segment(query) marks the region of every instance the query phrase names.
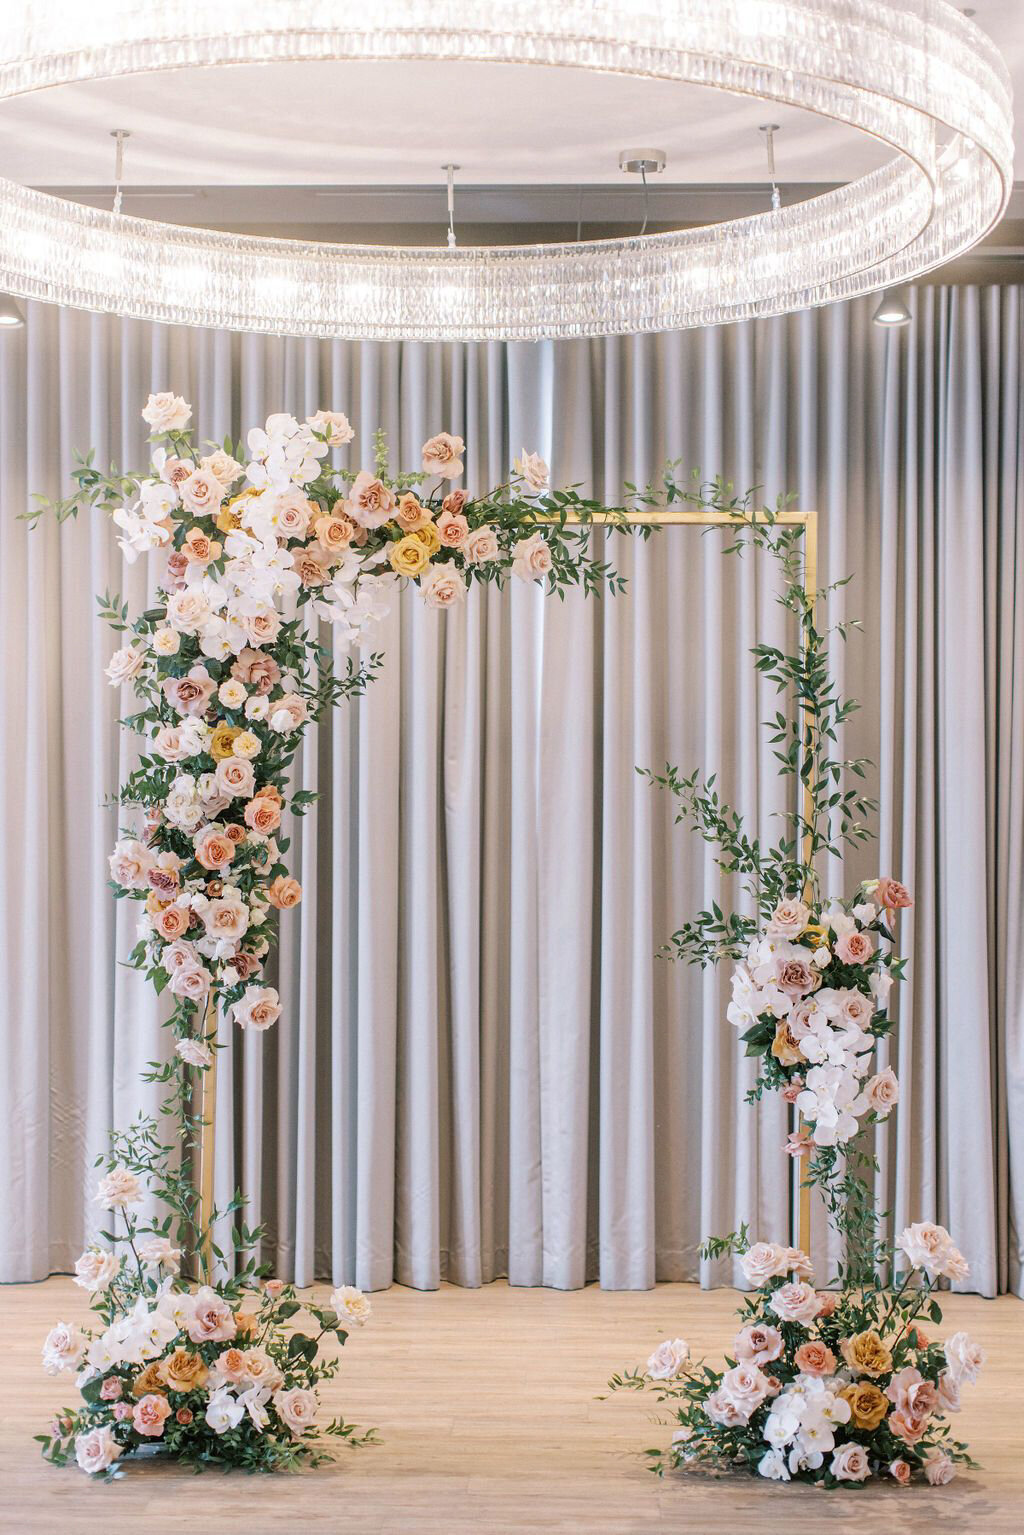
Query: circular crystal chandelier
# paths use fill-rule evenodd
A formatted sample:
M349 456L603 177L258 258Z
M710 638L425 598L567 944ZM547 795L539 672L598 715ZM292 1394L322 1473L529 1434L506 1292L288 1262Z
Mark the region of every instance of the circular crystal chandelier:
M783 313L907 282L972 247L1003 215L1012 185L1011 93L1002 59L985 34L944 0L566 0L245 0L108 0L100 7L67 0L7 0L0 28L0 101L57 85L213 65L319 61L459 61L556 67L700 85L805 109L872 135L895 151L888 164L838 189L792 206L704 228L568 244L437 249L311 243L199 230L105 212L0 180L0 288L20 296L139 318L192 325L321 337L439 340L577 337L683 328Z

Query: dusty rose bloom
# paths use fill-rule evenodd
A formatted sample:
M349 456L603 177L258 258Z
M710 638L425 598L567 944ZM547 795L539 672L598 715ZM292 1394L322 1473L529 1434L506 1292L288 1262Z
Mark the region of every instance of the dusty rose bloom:
M205 714L209 701L216 689L216 684L203 668L197 667L184 677L166 679L162 685L167 702L182 716L200 717Z
M257 693L263 695L268 694L281 677L280 667L274 659L253 648L246 647L238 655L231 668L232 676Z
M180 583L185 576L189 562L188 557L183 551L174 550L168 554L167 563L167 572L172 583Z
M179 1407L175 1414L176 1422L182 1426L187 1426L193 1422L193 1413L188 1407Z
M798 1074L791 1078L787 1085L782 1092L783 1100L790 1104L794 1103L802 1090L804 1085L802 1076Z
M820 973L806 961L797 957L785 957L779 961L777 968L777 983L780 989L792 996L801 997L814 990L820 983Z
M750 1363L762 1367L778 1358L783 1352L783 1337L776 1328L769 1326L755 1325L743 1328L737 1336L734 1343L733 1352L737 1360Z
M110 1376L103 1381L101 1385L99 1395L102 1400L109 1401L116 1401L123 1395L123 1382L119 1376Z
M441 509L442 513L451 516L456 516L462 513L469 498L468 492L463 489L456 489L449 492L442 500Z
M837 1304L837 1297L833 1292L827 1291L818 1292L819 1307L818 1318L825 1318L831 1317L835 1312Z

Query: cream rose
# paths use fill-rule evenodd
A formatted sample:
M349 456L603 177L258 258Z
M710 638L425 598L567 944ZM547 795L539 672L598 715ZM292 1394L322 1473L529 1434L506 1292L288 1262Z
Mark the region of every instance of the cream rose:
M211 610L209 600L203 592L195 588L187 588L171 595L168 599L166 607L166 616L169 625L180 633L198 633L211 618Z
M739 1263L749 1283L756 1288L763 1286L769 1279L783 1275L788 1271L786 1265L788 1249L776 1244L760 1242L755 1244L739 1257Z
M188 1335L193 1342L199 1344L216 1341L228 1341L235 1336L236 1325L230 1306L209 1286L201 1286L195 1294L193 1311L187 1327Z
M180 1270L181 1249L173 1246L167 1238L162 1236L153 1236L136 1244L139 1257L145 1265L163 1270L168 1273L177 1274Z
M464 578L452 565L433 565L423 576L420 581L420 592L426 606L436 609L443 609L455 606L465 599L467 590Z
M200 468L213 476L225 491L231 487L244 471L244 466L223 449L217 449L211 454L202 456L200 460Z
M118 1274L120 1267L120 1260L117 1255L93 1247L84 1251L76 1261L74 1283L90 1293L97 1293L106 1290Z
M493 527L485 525L469 531L462 548L463 556L468 563L478 563L489 562L499 559L500 549L496 532Z
M766 931L770 936L794 940L804 931L810 920L810 910L804 902L796 898L785 898L777 904L767 925Z
M317 434L324 437L329 447L334 448L346 445L354 439L355 433L347 417L343 413L319 409L315 414L306 418L307 425Z
M151 428L153 435L172 431L183 432L191 418L191 406L181 397L169 392L150 393L141 414L143 418Z
M422 465L424 473L451 480L458 477L463 473L463 464L461 459L465 446L462 437L443 432L429 439L422 447Z
M648 1358L645 1372L654 1380L673 1380L684 1374L690 1355L689 1344L682 1338L663 1341Z
M275 988L249 986L231 1010L241 1028L252 1028L261 1032L272 1026L280 1016L281 1010L278 993Z
M378 478L362 470L352 483L343 504L344 514L354 523L368 529L374 529L386 522L395 514L395 494Z
M875 1075L865 1084L864 1093L869 1108L880 1118L885 1118L899 1101L899 1086L897 1078L891 1068L887 1067L882 1072Z
M539 530L523 540L517 541L513 548L513 573L520 579L525 581L538 580L550 571L552 566L551 551Z
M249 909L245 902L236 896L222 896L211 900L203 912L202 917L207 934L212 938L234 940L241 938L249 927Z
M806 1326L817 1317L819 1306L818 1297L812 1286L805 1281L791 1281L781 1286L770 1295L768 1305L783 1321L799 1323Z
M94 1201L107 1210L124 1209L130 1205L141 1203L142 1191L137 1175L125 1167L121 1165L115 1167L99 1181Z
M338 1318L354 1326L363 1326L370 1318L372 1309L370 1301L360 1289L348 1285L335 1288L330 1295L328 1303L330 1309L334 1311Z
M784 1345L781 1333L775 1327L760 1325L751 1325L741 1329L734 1342L733 1353L737 1361L755 1365L759 1368L779 1358L782 1353Z
M273 1397L273 1402L278 1414L293 1435L298 1436L314 1425L318 1408L318 1399L315 1390L296 1387L287 1390L278 1390Z
M148 874L153 862L153 855L143 842L132 839L121 839L108 859L111 880L126 889L140 890L148 888Z
M958 1388L965 1382L974 1384L987 1356L981 1346L971 1340L967 1332L959 1331L944 1343L944 1350L949 1376L954 1385Z
M933 1486L944 1486L951 1482L956 1474L955 1464L948 1454L937 1450L932 1452L924 1462L924 1470L927 1481Z
M87 1473L94 1474L104 1471L122 1454L122 1448L115 1439L112 1429L108 1426L103 1426L77 1436L75 1440L75 1455L78 1466Z
M168 656L176 654L180 647L180 635L174 628L163 626L154 630L150 637L150 644L155 653L162 656Z
M255 791L255 775L252 763L240 754L220 760L215 771L215 778L218 789L226 795L250 799Z
M514 462L514 470L522 478L529 490L538 494L548 486L550 473L548 465L538 454L528 452L524 447L519 457Z
M833 1477L840 1481L864 1481L871 1473L866 1449L861 1444L850 1442L841 1446L834 1452L829 1468Z
M45 1338L42 1351L43 1365L46 1373L53 1375L65 1369L76 1369L81 1362L86 1350L86 1340L74 1323L58 1322L50 1331Z
M224 495L224 488L216 476L206 470L200 468L195 470L178 487L183 506L195 516L216 516Z
M111 686L118 686L132 680L141 673L145 660L144 653L129 645L115 651L105 672Z

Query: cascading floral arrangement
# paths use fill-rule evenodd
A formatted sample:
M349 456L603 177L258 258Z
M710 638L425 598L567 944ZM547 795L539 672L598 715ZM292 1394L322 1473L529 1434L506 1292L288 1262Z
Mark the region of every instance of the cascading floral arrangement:
M266 1279L254 1256L262 1233L246 1229L240 1193L221 1209L204 1209L194 1177L203 1128L198 1084L214 1065L219 1015L259 1033L279 1020L280 998L263 973L274 935L274 914L296 906L302 890L286 864L285 814L301 815L315 795L292 789L288 772L305 731L342 699L360 696L383 662L376 651L337 674L319 628L326 621L342 646L365 647L403 581L415 584L428 607L447 610L464 601L473 582L546 581L549 590L619 591L624 583L611 566L588 552L592 517L626 528L625 508L607 508L570 490L549 490L546 465L525 449L508 482L478 497L449 485L463 474L463 439L442 432L424 444L419 472L391 475L384 434L376 435L374 468L352 471L331 460L355 435L343 413L319 410L304 422L276 413L240 443L196 445L189 427L191 408L180 396L151 394L142 413L151 430L151 467L140 475L98 471L91 456L77 461L71 497L38 505L63 520L90 506L111 515L127 562L156 550L166 557L156 604L132 619L119 596L104 595L100 613L125 639L106 670L112 686L131 685L140 706L121 723L143 739L138 763L120 789L119 803L131 818L109 860L113 893L143 906L131 962L167 997L174 1052L145 1075L168 1090L160 1111L172 1134L147 1117L113 1137L96 1199L115 1215L114 1229L78 1260L76 1280L90 1292L101 1325L91 1333L58 1323L43 1348L47 1369L75 1368L85 1405L62 1413L41 1441L47 1457L113 1476L122 1457L153 1443L198 1466L216 1462L268 1470L317 1457L316 1385L334 1374L338 1359L321 1354L321 1339L345 1340L345 1321L364 1321L369 1308L356 1290L335 1290L326 1306L304 1305L315 1327L299 1332L287 1326L301 1309L293 1291ZM236 1275L192 1291L180 1273L210 1248L218 1221L233 1234ZM355 1443L366 1441L339 1419L325 1430ZM162 1214L144 1221L137 1209L148 1197Z
M844 581L814 593L805 590L800 527L777 522L783 507L755 509L752 493L737 499L722 480L688 491L667 474L667 496L716 507L736 521L732 553L753 546L776 560L782 576L779 602L797 621L800 645L791 653L765 644L754 646L757 670L789 697L790 710L765 723L782 775L794 778L803 798L772 847L746 834L740 816L719 798L713 775L647 774L679 799L677 822L690 824L713 848L720 869L741 878L748 909L724 914L716 903L675 933L665 953L703 967L728 959L734 964L728 1016L761 1069L746 1101L758 1102L765 1090L780 1090L800 1117L784 1149L802 1164L804 1185L817 1188L845 1247L832 1288L814 1290L808 1254L776 1243L750 1243L746 1230L704 1243L705 1258L737 1257L752 1291L739 1310L741 1325L723 1370L692 1360L682 1338L660 1345L644 1368L613 1377L612 1389L652 1390L676 1406L677 1428L669 1451L649 1451L654 1470L701 1462L746 1469L777 1481L808 1480L833 1488L885 1474L906 1485L917 1472L936 1485L952 1480L957 1462L973 1464L965 1445L951 1437L946 1415L958 1411L961 1385L974 1380L985 1356L963 1332L936 1345L921 1324L942 1322L933 1291L939 1279L964 1280L969 1268L945 1229L928 1222L908 1226L891 1251L882 1239L872 1185L878 1162L863 1143L863 1132L889 1115L899 1096L892 1068L874 1069L876 1047L895 1027L888 1008L891 987L906 971L894 948L895 912L913 903L902 883L887 877L866 883L846 902L822 899L816 870L822 854L838 858L869 835L861 818L877 807L859 788L842 789L847 774L862 780L868 762L834 755L840 727L858 705L841 697L829 669L828 632L845 641L850 624L819 632L814 613Z

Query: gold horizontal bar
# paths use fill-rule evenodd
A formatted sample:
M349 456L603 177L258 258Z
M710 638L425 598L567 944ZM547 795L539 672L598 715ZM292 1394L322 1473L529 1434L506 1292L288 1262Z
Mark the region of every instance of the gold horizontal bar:
M631 511L619 516L608 513L597 512L591 517L585 518L569 513L565 520L568 525L611 524L626 522L631 525L674 525L743 527L744 520L724 512L705 512L690 510L666 509L646 511ZM776 514L773 521L778 525L807 525L817 514L813 511L787 510ZM556 515L540 515L538 520L555 522L559 520Z

